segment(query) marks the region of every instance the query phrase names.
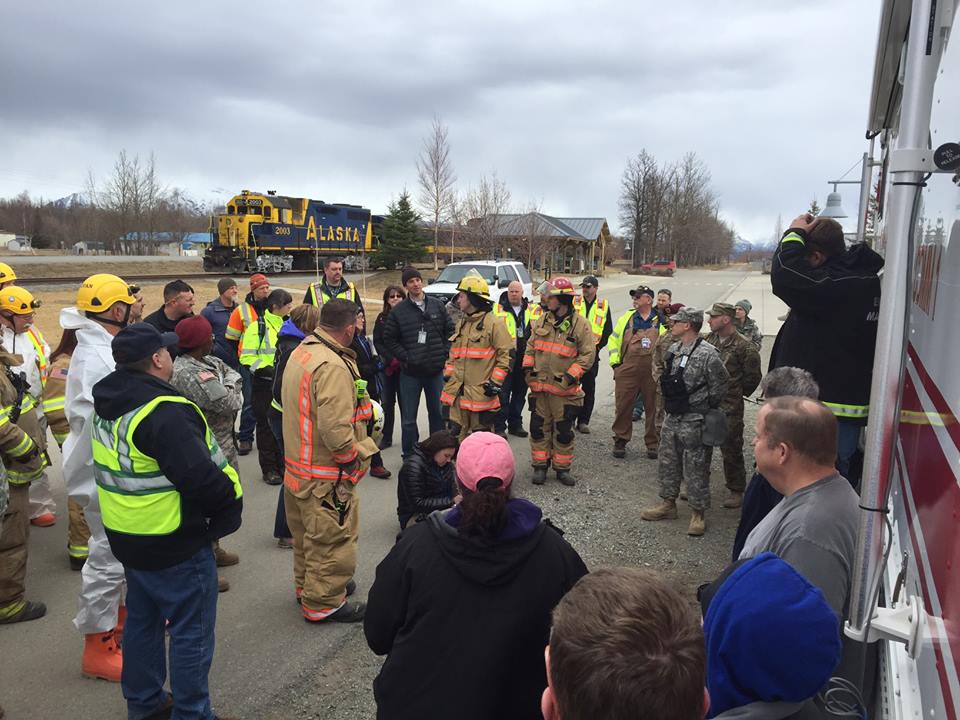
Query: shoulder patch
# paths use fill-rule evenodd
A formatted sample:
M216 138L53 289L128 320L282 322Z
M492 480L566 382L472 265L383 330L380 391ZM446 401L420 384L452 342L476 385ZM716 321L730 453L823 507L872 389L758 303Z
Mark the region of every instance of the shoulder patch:
M50 372L50 378L57 379L66 380L68 376L68 370L65 368L55 367Z
M217 377L215 373L205 370L198 373L198 379L202 382L206 382L214 379Z

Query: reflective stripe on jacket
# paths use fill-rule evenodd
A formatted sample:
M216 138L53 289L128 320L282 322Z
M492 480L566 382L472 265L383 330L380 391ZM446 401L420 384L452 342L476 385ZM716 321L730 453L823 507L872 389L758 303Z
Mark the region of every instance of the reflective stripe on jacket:
M494 314L504 320L505 325L511 337L516 341L517 335L517 330L516 317L512 310L505 309L501 304L493 304L493 311ZM528 306L523 313L524 329L528 328L533 318L533 312L532 308Z
M574 307L578 314L587 319L588 321L596 343L600 342L606 320L608 308L608 304L605 299L597 298L590 308L588 313L586 303L581 296L574 296Z
M612 367L622 362L621 347L624 333L636 312L636 310L630 310L619 318L610 337L608 345L609 360ZM654 326L659 328L657 335L662 337L666 331L665 326L659 323L656 313L651 310L651 316L654 320ZM654 353L654 347L648 348L650 354Z
M261 336L261 323L259 319L248 326L241 337L240 354L240 363L249 367L252 373L259 369L273 366L275 359L278 333L283 323L283 318L266 310L263 319Z
M65 407L65 398L66 384L71 357L69 354L63 354L51 363L47 379L43 389L41 409L58 445L62 445L69 433L69 424L66 418Z
M339 298L348 300L360 305L360 299L354 284L349 282L336 293L331 293L329 287L323 282L319 283L311 283L308 289L306 302L320 308L326 300Z
M582 397L579 380L593 365L596 355L596 344L588 321L581 314L573 313L558 321L553 312L548 312L533 322L522 364L527 373L528 386L532 392L545 392L559 396Z
M203 420L205 431L204 439L214 463L233 483L236 499L243 495L238 475L225 457L198 406L183 396L156 396L147 403L113 420L107 420L95 415L92 428L93 460L100 508L104 527L115 532L141 536L167 535L176 531L181 525L181 494L161 471L157 460L140 451L134 443L134 434L138 426L162 402L182 403L193 407Z
M243 302L236 307L231 314L224 335L228 341L238 342L240 345L239 349L242 349L242 337L247 328L252 324L256 323L258 316L257 310L248 302Z
M515 349L515 341L511 338L504 320L493 312L478 312L462 317L450 339L451 345L444 373L446 380L441 396L441 403L452 406L459 396L459 406L462 410L480 412L498 409L500 405L499 396L487 396L482 387L489 380L499 386L503 384L511 368L511 354Z

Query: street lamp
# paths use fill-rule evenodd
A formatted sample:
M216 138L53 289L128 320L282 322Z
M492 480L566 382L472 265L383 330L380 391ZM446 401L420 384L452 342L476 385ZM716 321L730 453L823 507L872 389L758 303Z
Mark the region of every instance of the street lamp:
M848 217L848 215L842 206L840 193L836 189L836 185L847 182L852 183L856 181L837 181L834 185L834 191L828 194L825 206L818 216L818 217L839 219Z

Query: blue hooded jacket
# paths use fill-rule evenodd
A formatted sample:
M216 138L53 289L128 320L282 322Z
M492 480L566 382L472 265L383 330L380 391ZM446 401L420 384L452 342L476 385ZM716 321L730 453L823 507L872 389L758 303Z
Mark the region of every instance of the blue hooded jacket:
M841 641L838 620L822 593L789 565L772 553L765 552L737 566L722 583L710 601L703 621L707 653L707 686L710 696L708 718L755 703L800 703L814 697L826 684L841 659Z

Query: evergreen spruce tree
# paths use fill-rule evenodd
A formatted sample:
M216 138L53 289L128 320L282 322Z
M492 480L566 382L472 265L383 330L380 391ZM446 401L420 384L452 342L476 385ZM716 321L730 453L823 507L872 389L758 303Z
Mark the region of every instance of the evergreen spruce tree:
M428 239L422 232L418 224L420 217L412 206L409 194L405 188L398 200L390 204L381 228L381 245L377 250L373 259L374 265L391 268L416 262L422 258L426 251Z

